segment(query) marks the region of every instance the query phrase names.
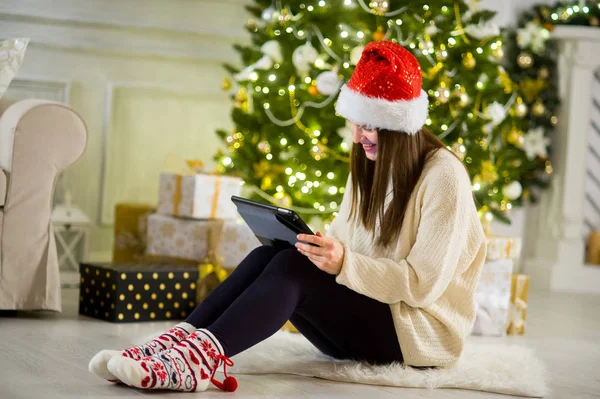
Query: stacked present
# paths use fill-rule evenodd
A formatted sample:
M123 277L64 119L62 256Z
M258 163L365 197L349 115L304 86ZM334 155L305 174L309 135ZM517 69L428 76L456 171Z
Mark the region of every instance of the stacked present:
M119 204L116 209L115 232L115 246L112 265L82 265L82 281L88 281L86 270L106 276L124 276L130 284L118 284L119 280L103 282L114 290L105 292L97 287L81 284L80 313L113 321L144 320L157 320L181 316L205 297L260 243L251 230L240 217L231 199L232 195L240 196L241 179L196 171L192 174L165 173L160 176L158 205L156 209L151 206L136 204ZM170 295L157 302L152 295L159 297L168 286L171 279L181 287L184 283L189 290L190 275L194 277L194 295L185 303L185 309L173 286ZM126 311L132 311L133 316L119 308L120 302L109 302L107 294L112 298L125 298ZM140 310L136 308L136 297L142 298ZM166 270L166 281L161 270ZM103 307L99 307L99 300L103 301ZM98 293L98 298L88 292ZM157 288L152 284L158 282Z
M515 263L519 260L521 252L521 240L516 238L488 235L487 240L487 254L475 296L477 307L477 315L472 334L482 335L501 336L507 334L524 334L526 313L529 276L515 273Z

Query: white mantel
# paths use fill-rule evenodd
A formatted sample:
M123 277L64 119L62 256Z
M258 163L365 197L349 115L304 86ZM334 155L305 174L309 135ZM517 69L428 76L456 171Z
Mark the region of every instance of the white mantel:
M600 67L600 28L558 26L551 35L559 42L559 93L562 101L556 135L552 139L552 160L554 172L551 188L545 191L542 196L538 218L534 222L538 224L534 256L526 262L526 270L532 277L532 284L540 288L555 291L600 293L600 267L584 264L583 213L586 157L587 151L587 142L590 130L591 90L594 72Z

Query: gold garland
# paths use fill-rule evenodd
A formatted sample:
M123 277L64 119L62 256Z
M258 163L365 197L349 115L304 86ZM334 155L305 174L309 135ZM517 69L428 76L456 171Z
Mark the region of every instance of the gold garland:
M461 17L460 10L459 2L456 0L454 2L455 18L456 16L457 27L465 43L470 44L470 42L466 35L465 36L464 29L462 23Z

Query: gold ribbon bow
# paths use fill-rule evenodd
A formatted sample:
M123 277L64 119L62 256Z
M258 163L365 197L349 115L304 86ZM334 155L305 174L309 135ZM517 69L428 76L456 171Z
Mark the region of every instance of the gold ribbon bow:
M509 312L509 317L507 331L508 334L523 334L525 329L525 324L526 312L528 305L526 301L527 297L527 291L529 279L529 276L525 275L513 275L514 290L511 294L515 296L511 300L511 304Z
M224 258L220 255L219 250L224 224L224 220L214 220L207 222L210 224L207 236L207 254L198 266L199 274L197 297L197 303L201 302L213 289L227 278L228 272L222 266Z

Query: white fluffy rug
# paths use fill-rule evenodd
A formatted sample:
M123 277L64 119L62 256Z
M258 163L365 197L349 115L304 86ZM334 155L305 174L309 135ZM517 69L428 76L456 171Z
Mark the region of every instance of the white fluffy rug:
M334 360L323 355L301 335L284 332L278 332L269 339L234 357L235 366L231 370L232 374L292 374L345 382L401 387L422 388L448 388L474 390L531 397L542 397L548 393L544 366L530 348L517 345L493 344L468 341L462 358L454 367L446 369L418 370L400 365L382 366L370 366L356 362Z

